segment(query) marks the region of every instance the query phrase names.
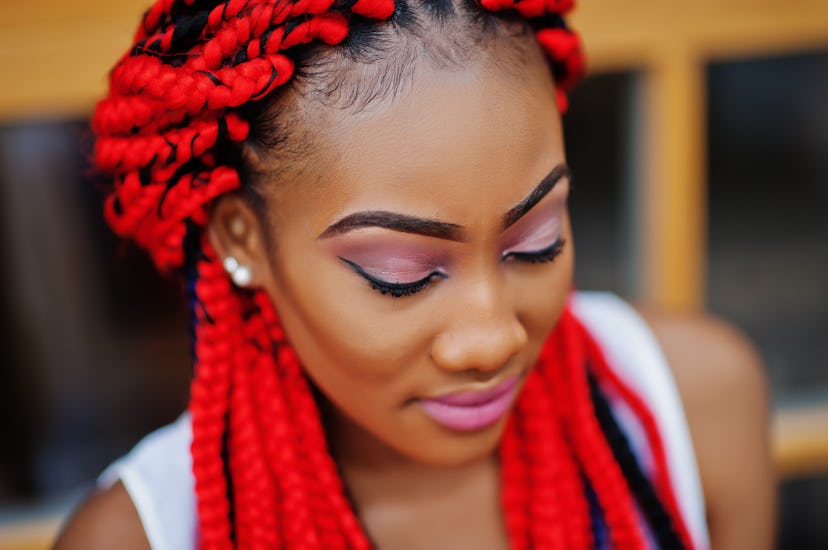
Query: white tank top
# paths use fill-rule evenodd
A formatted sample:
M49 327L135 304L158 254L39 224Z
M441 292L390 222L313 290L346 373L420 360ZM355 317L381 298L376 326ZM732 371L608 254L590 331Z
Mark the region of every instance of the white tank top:
M601 348L609 365L626 385L638 393L652 411L666 450L667 466L677 503L695 547L701 550L708 550L709 544L702 490L689 431L673 377L658 343L646 324L633 308L611 293L578 292L572 296L571 304L575 314L587 328ZM141 440L131 452L109 466L98 479L99 488L108 488L120 479L133 501L153 550L183 550L196 548L196 514L194 480L191 470L190 451L191 431L189 415L185 413L175 422L151 433ZM653 462L644 430L633 413L620 402L611 400L611 406L645 472L652 472Z

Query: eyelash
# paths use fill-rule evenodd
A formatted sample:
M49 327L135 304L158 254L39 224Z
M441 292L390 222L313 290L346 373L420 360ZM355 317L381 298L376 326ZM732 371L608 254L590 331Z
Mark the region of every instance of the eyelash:
M513 259L519 261L530 263L546 263L555 260L562 251L565 244L565 239L559 237L555 242L548 247L534 252L511 252L504 255L503 260Z
M377 291L384 295L390 295L395 298L407 296L417 293L425 289L431 282L435 278L446 278L445 274L440 272L434 271L424 278L420 280L409 283L392 283L375 278L370 275L362 269L359 265L344 258L339 258L348 265L358 274L368 281L372 289Z
M344 258L340 257L342 261L352 268L357 274L367 280L373 290L377 291L384 295L391 295L394 299L415 294L423 290L436 278L446 278L447 274L435 271L424 278L410 283L390 283L373 277L363 270L359 265ZM562 238L558 238L553 244L546 248L533 252L512 252L503 256L502 261L512 260L535 264L552 262L562 251L566 241Z

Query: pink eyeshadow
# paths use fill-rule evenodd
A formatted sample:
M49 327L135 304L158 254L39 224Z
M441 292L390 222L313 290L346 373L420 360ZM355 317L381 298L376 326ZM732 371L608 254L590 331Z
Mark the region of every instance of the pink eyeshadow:
M531 213L525 218L519 221L505 232L503 238L502 252L530 252L544 249L550 246L560 237L563 217L563 200L557 199L542 205L538 210Z
M392 238L359 238L357 235L355 239L348 238L349 242L336 243L331 247L334 254L358 265L370 276L391 283L407 283L419 281L435 271L445 271L445 253L427 245L392 242Z

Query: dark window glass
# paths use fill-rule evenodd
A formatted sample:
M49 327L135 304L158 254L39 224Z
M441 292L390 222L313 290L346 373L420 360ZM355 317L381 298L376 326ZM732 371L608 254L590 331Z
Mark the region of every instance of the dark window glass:
M776 403L781 406L828 401L828 183L828 52L713 64L709 68L710 255L709 260L709 307L743 327L759 348L767 365ZM828 528L822 512L828 497L828 481L824 476L786 480L781 491L779 548L825 548L828 544Z
M710 142L709 308L732 320L745 329L759 347L767 364L776 398L782 402L797 396L828 397L828 197L828 53L712 64L709 70Z
M631 214L631 198L633 162L633 109L636 79L634 73L611 73L588 78L575 89L571 96L571 106L564 118L564 128L568 161L574 173L574 184L570 204L576 248L576 285L582 289L610 290L625 296L635 294Z
M83 151L89 137L86 125L80 122L40 122L0 126L0 280L0 345L4 355L0 362L0 411L5 421L0 423L0 504L58 495L94 478L106 464L129 449L142 434L173 419L185 406L189 366L185 310L178 284L157 277L144 254L118 241L101 220L101 195L90 180Z

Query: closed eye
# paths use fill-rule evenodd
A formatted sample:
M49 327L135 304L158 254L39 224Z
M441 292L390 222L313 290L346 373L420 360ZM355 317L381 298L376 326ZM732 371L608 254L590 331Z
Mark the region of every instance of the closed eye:
M416 281L399 283L394 283L377 278L369 274L359 265L345 258L338 257L347 265L368 282L372 289L377 291L384 295L390 295L396 298L402 297L414 294L423 290L431 284L435 278L446 278L446 274L438 271L434 271L430 273L425 277Z
M548 247L534 251L518 251L506 252L502 257L502 261L518 261L530 263L541 263L553 261L562 251L566 242L564 238L560 237Z

